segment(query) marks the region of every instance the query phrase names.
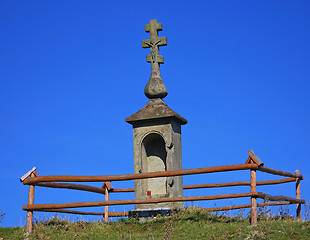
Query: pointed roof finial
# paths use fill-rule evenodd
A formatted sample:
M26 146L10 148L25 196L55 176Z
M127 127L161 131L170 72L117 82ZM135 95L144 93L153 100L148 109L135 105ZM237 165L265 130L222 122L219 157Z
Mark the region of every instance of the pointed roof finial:
M163 98L167 96L168 92L162 80L160 73L160 64L164 64L164 60L163 56L159 55L159 46L167 46L167 37L158 37L158 31L162 31L162 24L158 23L156 19L153 20L150 20L149 24L145 25L145 31L150 33L150 39L144 40L142 42L142 48L150 48L151 54L146 56L146 60L151 63L152 72L149 80L144 90L145 95L150 99L157 98Z

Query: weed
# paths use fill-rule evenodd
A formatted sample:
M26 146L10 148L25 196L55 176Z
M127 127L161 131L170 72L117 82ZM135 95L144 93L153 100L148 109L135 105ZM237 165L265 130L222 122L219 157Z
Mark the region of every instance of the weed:
M248 214L243 210L238 211L238 216L228 217L227 213L217 212L217 214L213 214L202 208L196 207L192 208L188 207L176 212L174 212L169 216L164 217L159 215L151 221L141 222L134 218L124 218L106 223L100 221L88 222L81 220L75 222L69 219L64 219L57 216L47 219L37 220L29 239L123 239L163 239L167 240L174 239L310 239L310 221L298 221L292 219L288 210L283 208L277 216L273 216L267 207L259 209L259 220L257 226L250 227L248 221ZM22 239L25 232L25 228L0 228L0 239Z
M310 220L310 202L306 201L305 205L304 203L302 207L304 208L304 218L306 221Z
M1 225L2 220L3 221L5 215L5 211L4 213L0 208L0 227Z

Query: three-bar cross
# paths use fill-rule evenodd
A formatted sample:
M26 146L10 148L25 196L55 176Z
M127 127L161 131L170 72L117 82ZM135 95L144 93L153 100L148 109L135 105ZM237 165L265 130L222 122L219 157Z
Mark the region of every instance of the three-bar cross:
M158 72L159 74L159 65L160 63L164 63L164 59L163 56L159 55L159 46L166 46L167 44L167 38L165 37L158 37L158 31L162 31L162 24L157 22L156 18L155 20L150 20L149 24L145 25L145 31L150 33L150 39L144 40L142 42L142 47L145 48L150 48L151 50L151 54L146 56L146 60L151 63L152 71L153 72Z

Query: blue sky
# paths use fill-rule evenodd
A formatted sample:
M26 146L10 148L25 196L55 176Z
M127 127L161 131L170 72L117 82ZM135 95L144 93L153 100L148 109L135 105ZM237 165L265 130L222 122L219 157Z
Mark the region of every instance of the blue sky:
M309 168L309 93L310 19L309 15L310 5L308 1L172 1L151 3L143 1L97 1L1 1L0 6L0 73L1 89L0 122L1 130L0 147L2 196L0 202L0 209L6 213L2 226L19 226L25 224L26 215L21 206L27 203L28 187L19 183L19 177L36 165L39 175L103 175L133 173L132 127L123 120L142 108L148 101L143 92L150 75L150 64L146 62L145 56L150 51L141 48L141 41L150 37L144 30L144 25L151 19L156 19L163 24L163 31L159 34L168 38L168 46L159 48L165 59L165 64L161 65L161 74L168 91L165 101L171 108L189 121L182 129L183 169L244 163L251 148L268 167L293 172L299 168L305 179L301 184L302 198L309 199L310 190ZM57 203L101 200L103 196L69 190L45 189L36 187L35 203ZM249 180L249 171L190 176L184 177L184 184L210 183ZM226 193L249 192L248 187L209 189L184 192L184 196L209 195ZM258 189L267 193L294 196L294 183L288 183L282 186L262 187ZM134 198L133 194L114 194L111 199ZM132 182L118 182L113 185L118 188L134 186ZM217 205L238 204L237 200L217 201ZM265 174L258 174L258 180L279 178ZM35 217L43 218L51 215L35 213ZM212 206L211 202L200 202L200 206ZM249 203L249 198L239 202Z

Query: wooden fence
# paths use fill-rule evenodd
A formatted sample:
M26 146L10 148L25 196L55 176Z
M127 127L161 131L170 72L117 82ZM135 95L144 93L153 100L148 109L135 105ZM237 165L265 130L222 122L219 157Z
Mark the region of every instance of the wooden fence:
M306 201L301 199L300 188L300 182L303 178L298 169L293 173L272 169L264 166L263 162L255 155L253 151L248 151L249 157L245 164L190 169L133 174L119 175L93 176L39 176L35 167L25 174L20 180L24 184L29 186L28 205L23 205L23 210L27 211L27 232L32 232L33 211L54 212L87 215L103 215L106 223L110 217L117 217L128 216L128 212L109 212L109 206L118 205L141 204L146 204L170 202L198 201L250 197L252 202L249 204L233 206L210 208L206 209L209 211L220 211L247 208L251 208L251 225L257 225L257 207L296 204L296 217L301 220L301 205ZM161 177L180 176L198 174L232 171L238 170L250 170L251 181L206 184L188 185L183 187L184 190L190 189L223 187L238 186L250 186L251 191L247 193L227 194L223 195L203 196L181 197L171 197L148 199L122 200L109 200L109 193L134 192L134 189L114 189L110 181L120 181L142 179ZM81 202L53 204L34 204L34 194L35 186L54 188L61 188L85 191L97 193L105 195L105 201ZM288 183L289 182L295 182L296 186L296 198L284 196L274 196L264 193L256 191L256 186ZM265 181L256 181L256 170L276 175L287 177L282 179ZM105 212L88 212L70 210L66 208L92 207L97 206L105 206ZM63 182L103 182L102 188L87 185L70 183ZM257 203L257 197L268 201L263 203Z

